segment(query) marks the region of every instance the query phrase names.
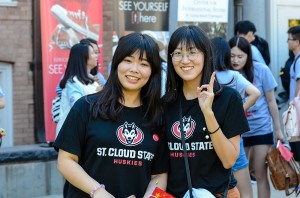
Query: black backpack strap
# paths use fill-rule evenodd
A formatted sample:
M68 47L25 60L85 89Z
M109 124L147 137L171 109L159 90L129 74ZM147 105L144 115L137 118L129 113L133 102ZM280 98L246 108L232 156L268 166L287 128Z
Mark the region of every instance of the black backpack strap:
M192 191L192 185L190 173L189 164L187 153L185 142L185 133L183 129L182 114L181 100L180 99L179 110L180 127L180 131L181 137L183 150L184 156L185 167L187 179L189 192L190 196L190 198L193 198Z
M295 73L295 67L296 63L300 56L300 55L298 55L295 60L293 65L293 69Z

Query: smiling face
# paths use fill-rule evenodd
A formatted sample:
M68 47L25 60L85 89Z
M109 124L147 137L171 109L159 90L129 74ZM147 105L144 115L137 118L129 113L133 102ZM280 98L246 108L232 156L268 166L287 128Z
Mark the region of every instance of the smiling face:
M172 57L172 61L174 68L176 72L183 80L184 81L194 81L198 83L199 83L202 76L203 69L204 63L204 57L203 53L196 48L195 45L191 45L191 46L188 50L185 44L180 43L174 51L173 50Z
M231 49L231 62L234 69L234 70L241 71L243 70L243 68L245 65L246 64L248 55L241 50L237 47L236 46L232 48Z
M125 92L126 91L136 91L140 92L142 88L148 81L150 77L151 73L151 66L149 62L147 60L146 55L144 52L142 59L140 59L140 53L137 51L131 55L124 58L124 60L119 63L118 68L118 77L121 84Z

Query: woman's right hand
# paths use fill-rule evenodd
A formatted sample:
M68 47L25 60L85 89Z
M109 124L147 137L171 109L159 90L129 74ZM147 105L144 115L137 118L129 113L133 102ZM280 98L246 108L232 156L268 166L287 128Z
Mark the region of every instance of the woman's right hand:
M102 188L100 189L95 192L93 197L96 198L116 198L112 195L108 192L108 190L107 192L105 188Z

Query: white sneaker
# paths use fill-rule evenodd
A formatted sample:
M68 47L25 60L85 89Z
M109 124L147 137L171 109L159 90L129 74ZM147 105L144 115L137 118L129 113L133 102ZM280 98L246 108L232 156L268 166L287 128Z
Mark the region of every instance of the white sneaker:
M58 21L64 25L64 26L72 28L86 37L91 38L97 41L98 41L100 31L98 30L100 29L95 26L90 24L88 18L83 11L79 10L76 12L68 11L59 5L57 4L56 4L51 7L51 11Z

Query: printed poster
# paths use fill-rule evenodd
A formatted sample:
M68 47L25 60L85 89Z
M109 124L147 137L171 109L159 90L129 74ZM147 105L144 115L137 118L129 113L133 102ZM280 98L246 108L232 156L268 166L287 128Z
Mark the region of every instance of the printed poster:
M43 91L44 97L45 128L46 132L46 142L54 142L56 134L56 125L52 120L51 111L52 101L57 95L55 90L65 70L68 60L70 48L84 38L91 38L99 42L98 43L100 54L98 62L99 62L99 70L103 72L102 41L102 0L42 0L40 2L41 24L42 48Z

